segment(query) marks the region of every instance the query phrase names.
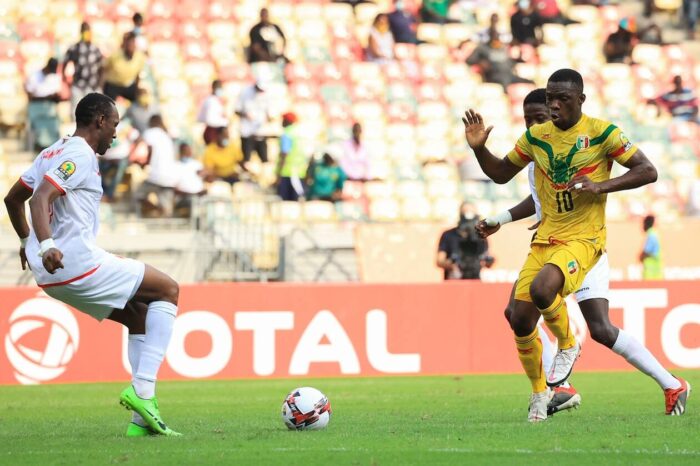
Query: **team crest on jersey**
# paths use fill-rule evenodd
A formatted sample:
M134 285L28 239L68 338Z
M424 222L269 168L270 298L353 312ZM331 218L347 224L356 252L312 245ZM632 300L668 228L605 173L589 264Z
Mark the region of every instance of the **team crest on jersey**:
M590 140L588 136L586 135L580 135L577 137L576 148L579 150L586 149L590 147Z
M64 181L67 181L70 176L75 173L76 169L76 164L71 160L65 160L54 172L58 177Z
M572 260L567 265L568 270L569 274L573 274L577 272L578 270L578 269L576 261Z
M620 135L620 139L621 143L624 148L625 151L629 150L632 146L632 144L629 140L624 133L621 132Z

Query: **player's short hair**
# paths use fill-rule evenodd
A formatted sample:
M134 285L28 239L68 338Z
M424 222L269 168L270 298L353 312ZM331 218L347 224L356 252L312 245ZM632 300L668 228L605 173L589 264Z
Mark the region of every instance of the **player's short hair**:
M548 82L567 83L571 83L578 87L582 92L584 88L583 79L580 73L572 69L564 68L556 71L549 77Z
M79 127L84 127L89 126L99 115L107 115L114 110L115 102L109 97L100 93L89 93L80 100L75 110L75 115L76 125Z
M535 104L539 104L546 105L546 89L542 88L538 88L530 92L525 98L522 105Z
M648 229L653 227L655 222L655 216L653 215L648 215L644 218L643 222L645 229Z

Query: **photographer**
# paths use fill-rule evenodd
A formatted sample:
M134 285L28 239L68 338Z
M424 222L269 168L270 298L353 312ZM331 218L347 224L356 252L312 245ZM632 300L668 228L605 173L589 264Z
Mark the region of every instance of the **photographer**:
M493 266L494 259L488 255L488 242L480 237L475 228L479 220L473 205L464 201L460 208L460 217L457 227L445 231L441 236L439 244L436 262L438 267L444 269L444 280L461 279L480 279L480 271L482 267L489 267Z

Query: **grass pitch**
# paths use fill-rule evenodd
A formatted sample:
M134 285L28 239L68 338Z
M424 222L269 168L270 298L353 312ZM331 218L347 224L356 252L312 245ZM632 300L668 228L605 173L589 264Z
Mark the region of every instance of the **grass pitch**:
M581 410L557 414L546 423L529 425L526 421L529 384L523 375L281 380L159 382L158 393L163 418L175 429L186 435L181 438L124 438L130 414L118 405L118 396L125 384L95 384L24 387L0 387L0 464L183 464L287 464L375 464L518 464L700 464L700 392L690 398L687 414L681 417L664 417L663 393L653 381L637 372L575 374L573 381L583 397ZM331 400L333 415L328 430L313 432L287 431L280 418L281 403L289 390L306 384L321 389ZM700 390L700 371L679 372Z

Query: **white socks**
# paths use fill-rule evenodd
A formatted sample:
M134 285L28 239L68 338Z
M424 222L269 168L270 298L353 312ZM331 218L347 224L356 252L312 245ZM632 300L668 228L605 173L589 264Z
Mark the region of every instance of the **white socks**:
M132 371L132 379L133 381L133 376L137 371L142 346L146 336L142 334L129 334L128 339L128 357ZM141 426L146 426L146 423L140 415L134 411L132 414L132 422Z
M538 324L539 335L542 342L542 363L545 374L548 374L551 368L554 358L554 354L556 350L548 336L545 332L542 325Z
M171 337L177 309L176 305L163 301L156 301L149 304L146 319L146 332L144 341L141 345L141 350L136 371L133 377L133 385L136 393L140 398L149 399L155 397L155 383L158 371L164 358Z
M634 338L622 329L620 329L617 339L613 345L612 350L626 359L629 363L642 372L650 376L660 385L662 389L675 389L681 386L680 382L662 366L652 354Z

